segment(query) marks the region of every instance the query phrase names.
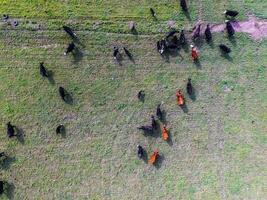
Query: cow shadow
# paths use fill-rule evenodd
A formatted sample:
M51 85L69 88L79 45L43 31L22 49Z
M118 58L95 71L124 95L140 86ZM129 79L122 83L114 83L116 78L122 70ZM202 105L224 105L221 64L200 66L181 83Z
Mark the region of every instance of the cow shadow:
M49 71L48 72L48 80L53 86L55 84L54 75L53 71L51 70Z
M233 46L236 46L237 44L235 36L228 36L228 40L230 41Z
M167 142L169 146L173 146L172 138L172 134L170 130L168 132L168 137Z
M193 101L197 100L196 99L196 92L194 87L192 85L192 94L188 94L189 98Z
M73 63L74 61L74 64L79 62L83 59L83 55L82 51L78 48L75 48L72 53L74 59Z
M72 95L68 92L66 90L66 95L64 99L64 100L67 104L72 105L74 104L74 101Z
M162 164L165 159L164 155L160 154L157 156L157 159L154 165L157 169L160 169L162 165Z
M61 129L61 130L60 134L62 138L66 138L66 127L64 125Z
M13 183L11 183L7 182L6 184L5 182L6 195L8 199L13 200L14 198L14 193L15 187Z
M187 106L185 102L182 106L179 107L183 110L184 113L188 113L188 111L189 111Z
M9 169L12 164L13 163L17 160L16 159L15 157L10 157L12 156L5 155L5 158L0 161L1 163L0 169L6 170Z
M202 67L201 63L199 59L197 59L193 61L195 66L198 68L196 69L202 69Z
M207 41L207 43L213 50L214 48L214 42L212 38L211 40Z
M147 165L148 163L148 154L146 150L144 149L143 148L143 154L142 159Z
M136 29L137 28L133 28L131 31L132 34L136 36L138 36L139 33L138 32Z
M162 117L158 119L164 124L167 124L167 119L166 118L167 114L165 110L162 110Z
M233 62L233 58L228 54L226 53L222 53L221 51L221 56L229 61L229 62Z
M15 125L16 132L16 136L18 140L21 144L25 144L25 134L23 130L24 129L19 128L16 126Z
M183 13L190 22L192 20L189 12L187 11L183 11Z
M182 45L182 49L187 53L188 53L190 49L189 50L189 45L190 44L186 43Z

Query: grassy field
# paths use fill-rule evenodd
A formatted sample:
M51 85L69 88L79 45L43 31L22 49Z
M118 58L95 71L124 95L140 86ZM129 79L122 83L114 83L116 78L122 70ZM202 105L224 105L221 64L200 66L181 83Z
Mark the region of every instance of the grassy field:
M174 20L178 29L184 28L190 30L197 20L220 23L224 21L224 16L220 14L228 7L240 10L239 19L245 20L250 12L263 19L267 19L267 1L263 0L223 0L210 0L190 1L190 21L181 11L178 1L170 0L155 1L133 0L120 1L116 0L68 1L25 0L11 1L0 0L0 13L8 15L20 23L16 28L0 21L0 117L2 124L0 128L0 151L4 151L12 158L0 167L0 178L6 180L11 184L8 194L0 197L0 199L61 199L120 200L159 199L169 200L186 199L222 200L235 199L266 199L267 193L267 135L267 40L252 41L247 34L237 33L235 37L236 42L231 41L222 33L214 34L214 47L204 43L199 47L201 66L197 67L191 60L190 53L181 48L178 55L170 56L167 63L156 51L155 44L168 30L168 20ZM135 127L148 123L157 106L161 101L167 114L167 126L170 130L172 142L166 143L159 137L146 137ZM64 49L71 40L60 28L65 24L73 27L81 41L79 48L82 53L79 57L63 56ZM185 87L188 76L190 77L197 92L195 102L185 95L188 113L184 113L176 104L175 90L180 89L186 94ZM151 166L136 157L136 144L141 144L150 155L155 148L160 150L161 159L157 166ZM134 56L135 64L125 58L120 66L113 61L112 45L126 46ZM7 139L6 134L6 124L9 120L24 132L24 139ZM58 86L63 86L72 94L74 101L73 105L65 104L58 95ZM47 69L53 71L53 81L39 77L39 62L44 62ZM223 58L216 47L220 43L225 43L232 49L231 60ZM65 138L55 134L55 128L60 123L64 123L67 130ZM138 35L131 35L128 29L128 21L136 21ZM145 90L146 98L144 103L137 101L136 94L141 89ZM156 10L158 21L153 20L149 12L150 6Z

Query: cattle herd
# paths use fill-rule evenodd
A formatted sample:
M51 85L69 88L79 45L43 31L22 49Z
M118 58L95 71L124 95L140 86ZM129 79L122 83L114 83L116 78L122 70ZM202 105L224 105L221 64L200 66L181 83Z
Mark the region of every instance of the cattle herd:
M188 37L186 37L184 30L179 31L175 29L171 29L162 40L157 41L156 46L157 50L160 55L164 57L168 52L188 44ZM160 130L163 140L167 141L170 139L168 131L166 127L165 118L165 112L161 108L161 103L156 108L156 112L157 120L153 114L151 117L151 123L147 125L143 125L138 127L138 129L149 135L155 134L156 131ZM231 19L232 19L238 15L237 11L230 10L226 10L224 13L227 19L225 22L226 24L225 28L227 33L229 37L233 37L235 31L231 23ZM70 28L66 26L63 26L63 30L74 40L68 46L63 55L66 55L74 51L76 47L75 42L77 38L77 34ZM7 126L7 135L9 139L18 135L18 129L8 121ZM69 102L71 98L69 93L66 90L66 89L60 86L58 89L59 95L62 100L67 103ZM51 75L49 71L45 67L42 61L39 66L40 74L43 78L49 78ZM176 93L178 107L179 105L182 109L185 105L184 96L180 89ZM191 55L193 62L198 62L199 57L197 49L195 45L191 45ZM191 82L191 78L189 78L186 86L186 90L190 98L194 95L194 88ZM204 36L207 42L210 42L212 39L212 34L211 29L208 23L204 32ZM191 40L193 42L201 36L201 25L198 25L195 29L192 35ZM156 149L151 155L148 160L150 164L155 164L157 161L160 152ZM119 47L115 46L113 48L113 59L119 62L121 58ZM222 54L229 54L232 50L224 44L219 44L218 46ZM142 146L138 144L137 147L137 154L139 159L144 159L144 154L145 150ZM63 124L61 124L56 127L56 134L62 134L65 132L65 128ZM180 6L184 12L188 12L186 0L180 0ZM145 98L145 91L140 90L137 95L138 99L143 102ZM3 194L5 190L5 181L0 180L0 194ZM128 58L133 61L133 56L127 48L123 47L123 49ZM156 18L156 13L154 9L150 7L150 12L153 18ZM5 159L7 156L5 152L0 152L0 158L1 160ZM132 31L136 29L135 24L133 22L130 28ZM4 19L8 18L8 15L3 15Z

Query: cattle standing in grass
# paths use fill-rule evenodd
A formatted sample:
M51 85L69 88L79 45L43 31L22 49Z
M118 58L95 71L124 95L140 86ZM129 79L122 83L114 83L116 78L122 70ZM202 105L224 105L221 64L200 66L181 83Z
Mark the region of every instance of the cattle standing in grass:
M219 47L222 53L227 54L231 52L231 49L225 45L224 44L220 44Z
M184 104L184 99L182 94L180 90L179 89L176 93L177 100L177 104L180 106L183 106Z
M7 134L10 139L12 137L15 136L15 129L13 125L9 122L7 124Z
M10 17L6 14L4 14L3 17L4 20L6 20Z
M44 64L45 63L41 62L39 67L40 69L40 73L42 77L48 77L48 73L45 67L44 68Z
M62 99L62 100L66 102L67 98L66 100L67 94L67 93L65 89L63 87L59 87L59 92L60 96Z
M185 45L186 44L186 40L184 32L184 30L181 30L181 35L180 33L179 41L181 45Z
M123 47L124 50L126 55L127 55L130 60L132 60L132 55L127 48Z
M4 183L1 179L0 184L0 195L4 193Z
M6 152L1 152L0 154L0 158L5 157L7 157L5 153Z
M76 35L76 33L75 33L71 30L72 29L66 26L63 26L64 31L69 35L72 37L75 37Z
M151 155L149 160L149 164L153 164L151 165L155 164L155 163L157 159L159 154L158 150L155 150L152 155Z
M150 8L150 12L152 16L152 17L156 18L156 14L153 8Z
M163 112L162 112L160 107L161 105L160 103L157 107L156 114L160 121L161 120L163 119Z
M189 77L188 80L186 88L187 92L189 95L193 95L193 87L191 81L191 80Z
M64 133L65 129L64 125L63 124L59 124L61 125L57 126L56 131L57 134L61 134Z
M228 16L232 17L236 17L239 13L238 11L230 10L225 10L224 13L226 17Z
M196 61L198 60L198 54L196 48L192 45L190 45L191 49L191 56L195 62Z
M113 56L114 60L117 60L119 55L119 48L116 46L114 46L113 49Z
M140 159L144 157L144 149L141 147L143 146L137 145L137 154L139 159L140 157Z
M210 29L210 25L208 23L205 31L205 37L208 42L212 40L212 34Z
M143 90L141 90L139 91L137 96L140 101L144 101L145 93L145 91Z
M63 54L66 55L74 50L75 46L75 45L72 41L68 46L66 52Z
M165 141L168 140L168 136L169 138L168 133L168 132L165 125L163 125L162 134L163 141L164 139Z
M193 40L199 38L200 37L201 25L200 23L193 34L193 39L192 37Z
M154 116L152 114L151 119L151 125L155 131L157 128L157 123Z
M224 21L226 22L226 29L229 36L233 36L235 33L235 31L230 21L228 20Z
M186 0L180 0L180 5L183 11L187 12L188 10Z

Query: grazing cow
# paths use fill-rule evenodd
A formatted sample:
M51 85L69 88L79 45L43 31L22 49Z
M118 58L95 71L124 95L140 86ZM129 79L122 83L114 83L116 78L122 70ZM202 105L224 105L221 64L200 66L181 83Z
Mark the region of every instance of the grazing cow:
M162 112L160 107L161 105L160 103L157 107L156 114L160 121L161 120L163 119L163 112Z
M158 150L155 150L152 155L151 155L149 160L149 164L153 164L151 165L155 164L155 163L157 159L159 154Z
M186 40L184 32L184 30L181 30L181 33L179 39L180 44L185 45L186 44Z
M238 11L230 10L225 10L224 13L226 17L228 16L232 17L236 17L239 13Z
M141 147L143 146L137 145L137 154L139 159L140 157L140 159L144 157L144 149Z
M222 53L227 54L231 52L231 49L225 45L224 44L220 44L219 47Z
M193 34L193 38L192 39L194 40L200 37L201 25L200 23Z
M119 52L119 48L116 46L114 46L113 49L113 56L114 60L117 60L118 58Z
M145 132L151 132L149 133L153 132L153 127L150 125L144 125L146 126L142 126L138 127L139 130L143 130Z
M136 31L136 27L134 26L136 26L134 21L130 21L129 23L129 27L130 31L135 32Z
M189 95L193 95L193 87L191 81L191 80L189 77L188 80L186 88L187 92Z
M158 52L162 55L166 49L167 47L166 41L167 40L163 39L157 42L157 48Z
M177 102L179 106L183 106L184 104L184 99L182 94L180 90L179 90L176 92Z
M208 42L212 40L212 34L210 29L210 25L208 23L205 31L205 37Z
M127 55L130 60L132 60L133 56L132 58L132 55L127 48L123 47L124 50L126 55Z
M56 131L57 134L61 134L64 133L65 129L64 125L62 124L61 124L57 126Z
M180 0L180 5L183 11L187 12L188 10L186 0Z
M157 123L153 114L151 117L151 125L155 131L157 128Z
M0 154L0 158L5 157L7 157L5 153L6 152L1 152Z
M62 99L62 100L66 102L67 98L66 100L67 94L66 90L62 87L59 87L59 91L58 89L59 93L59 94Z
M191 49L191 57L192 57L194 61L198 60L198 54L196 48L195 49L194 45L190 45Z
M143 101L145 96L145 91L143 90L141 90L139 91L137 96L140 101Z
M168 140L168 136L169 138L168 133L168 132L165 125L163 125L162 134L163 141L164 139L165 141Z
M72 29L66 26L63 26L64 31L69 35L72 37L75 37L76 35L76 33L75 33L71 30Z
M66 55L74 50L75 46L75 45L72 41L68 46L66 52L64 52L64 55Z
M4 14L3 17L4 20L6 20L10 17L6 14Z
M150 12L152 16L152 17L156 18L156 14L153 8L150 8Z
M224 21L226 22L226 29L229 36L233 36L235 33L235 31L230 21L228 20Z
M0 195L4 193L4 183L1 179L0 182Z
M13 125L12 126L11 122L8 122L7 125L7 134L9 138L10 138L14 136L15 136L15 129Z
M179 45L179 41L176 35L174 35L171 40L167 42L167 47L171 49L174 49L178 47Z
M44 64L42 61L39 66L40 70L40 73L42 77L48 77L48 73L45 67L44 68Z

